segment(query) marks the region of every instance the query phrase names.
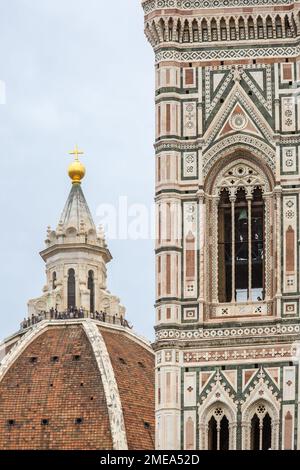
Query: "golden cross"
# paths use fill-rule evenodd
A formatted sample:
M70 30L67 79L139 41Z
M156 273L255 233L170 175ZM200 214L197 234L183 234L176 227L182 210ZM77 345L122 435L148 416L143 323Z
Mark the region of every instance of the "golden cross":
M74 150L68 154L73 155L76 161L79 161L79 157L80 155L84 155L84 152L83 152L79 150L77 145L76 145Z

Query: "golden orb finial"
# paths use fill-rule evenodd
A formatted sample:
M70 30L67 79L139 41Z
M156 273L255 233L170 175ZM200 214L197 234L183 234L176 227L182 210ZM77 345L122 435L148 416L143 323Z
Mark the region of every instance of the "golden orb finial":
M73 184L80 184L82 179L84 178L86 172L85 167L80 161L79 158L80 155L84 155L84 152L83 152L79 150L77 144L75 148L76 149L71 152L68 153L73 156L74 156L74 160L70 165L68 169L68 173L70 178L71 178Z

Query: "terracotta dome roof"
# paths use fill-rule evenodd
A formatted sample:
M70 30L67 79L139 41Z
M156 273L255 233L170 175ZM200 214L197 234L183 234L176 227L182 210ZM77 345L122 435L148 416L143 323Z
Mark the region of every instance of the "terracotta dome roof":
M18 336L3 345L6 353L0 365L0 449L91 449L95 450L126 449L154 449L154 355L149 345L127 328L111 325L105 325L97 321L89 320L73 320L69 321L44 321L30 329L22 336Z

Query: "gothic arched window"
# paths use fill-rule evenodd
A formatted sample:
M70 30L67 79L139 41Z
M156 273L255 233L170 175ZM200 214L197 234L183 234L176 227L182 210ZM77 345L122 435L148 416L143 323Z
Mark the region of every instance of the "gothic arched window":
M88 274L88 288L90 292L90 312L93 313L94 313L95 309L95 288L94 277L94 273L91 269Z
M218 205L218 299L220 303L240 303L252 301L262 301L265 297L264 263L265 257L265 232L264 228L265 222L265 207L262 186L254 169L243 165L237 165L224 173L220 183Z
M272 421L270 416L265 410L264 405L258 407L258 411L253 417L251 421L251 450L267 450L271 449L272 443Z
M242 414L242 420L244 423L242 430L242 448L245 450L278 450L279 446L279 431L281 426L280 423L280 402L274 397L272 401L260 400L250 404L248 408L246 407ZM264 373L261 371L258 377L263 378Z
M282 38L282 24L280 16L277 16L275 21L276 37L277 38Z
M76 286L75 275L75 271L72 267L68 272L68 308L74 308L76 305Z
M215 451L220 450L224 451L229 450L229 421L221 408L216 408L216 409L208 424L208 450L212 450Z

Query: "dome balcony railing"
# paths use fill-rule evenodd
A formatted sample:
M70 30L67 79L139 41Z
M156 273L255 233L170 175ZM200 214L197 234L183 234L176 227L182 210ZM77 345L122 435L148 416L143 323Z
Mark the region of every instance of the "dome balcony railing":
M98 321L104 323L112 325L121 326L127 328L132 329L132 327L126 319L117 315L112 315L107 313L103 311L97 312L90 312L81 308L79 309L75 308L62 312L52 309L48 312L44 311L36 315L32 315L21 322L20 329L23 330L27 329L44 320L51 321L71 321L83 319L90 319Z

